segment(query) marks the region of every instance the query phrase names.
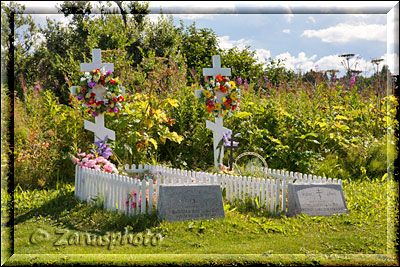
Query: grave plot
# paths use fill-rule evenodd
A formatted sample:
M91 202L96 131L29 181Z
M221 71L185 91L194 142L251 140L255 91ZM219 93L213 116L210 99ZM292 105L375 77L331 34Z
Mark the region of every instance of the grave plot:
M317 199L303 199L296 189L303 184L313 189L317 184L320 191L332 187L341 192L341 181L279 170L262 169L263 177L259 178L254 177L180 170L163 166L144 165L133 166L125 165L124 173L135 174L137 178L118 174L117 168L108 162L98 159L87 159L87 163L92 162L91 166L84 164L77 165L75 171L75 198L85 201L92 201L102 199L104 208L123 213L127 215L150 214L154 211L160 212L159 217L171 220L178 220L223 217L222 197L229 202L244 201L248 198L252 199L252 203L261 206L261 209L270 213L287 213L295 215L311 206L319 205ZM115 99L124 99L124 88L116 83L116 79L106 76L112 74L113 64L101 62L101 51L96 48L93 52L93 63L81 63L81 70L86 71L83 85L72 87L71 93L88 102L84 104L95 118L95 123L85 120L85 129L94 132L95 142L100 143L108 139L116 140L115 132L104 127L104 114L118 112L120 106L116 105ZM232 166L233 159L234 137L227 137L231 130L223 126L223 116L235 110L240 101L240 93L233 82L224 77L230 75L230 68L221 68L220 56L213 56L213 68L207 68L203 69L204 76L214 76L206 85L204 90L198 90L194 93L202 102L206 103L207 111L215 116L215 122L206 121L206 127L213 131L214 164L215 168L221 166L224 153L224 145L231 149L230 161ZM171 205L171 192L179 193L180 199L175 199L181 208ZM327 193L325 205L336 205ZM200 208L199 203L208 203L209 210ZM102 169L94 167L97 162L103 163Z

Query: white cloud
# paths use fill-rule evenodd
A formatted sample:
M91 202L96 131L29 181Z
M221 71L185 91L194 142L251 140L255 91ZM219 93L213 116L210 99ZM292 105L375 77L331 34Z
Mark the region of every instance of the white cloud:
M316 55L309 57L306 56L305 52L300 52L296 58L296 56L292 56L289 52L285 52L285 53L280 54L275 57L276 61L278 59L284 60L282 64L286 67L285 68L297 71L297 69L301 69L302 72L307 71L313 68L314 68L314 59L318 56Z
M257 59L258 57L257 63L265 63L267 58L269 58L271 54L269 50L263 49L256 49L256 53Z
M310 17L309 15L308 20L315 24L316 22L315 18L311 16Z
M229 49L235 47L235 46L239 48L240 49L245 49L245 46L250 45L252 42L252 40L244 39L234 40L230 40L230 36L223 36L218 38L220 48L227 49Z
M363 23L358 25L353 25L341 23L338 25L324 29L318 30L305 30L302 35L310 38L315 37L320 38L323 42L334 43L346 43L357 39L362 40L370 40L386 42L386 25L378 24L367 24Z
M284 28L283 33L285 33L289 34L290 33L290 29L285 29Z
M332 69L340 70L336 76L342 76L346 73L346 69L342 64L343 59L338 54L334 55L330 55L317 59L317 55L313 55L308 57L305 52L301 52L296 56L291 55L291 54L287 52L276 56L275 60L279 59L284 60L282 64L288 69L298 72L300 71L303 73L311 71L309 70L320 71L324 71ZM356 59L356 57L350 60L350 64L352 64L352 69L363 71L360 75L368 77L374 73L374 66L370 60L366 60L362 58ZM397 56L398 61L398 55L385 55L385 61L382 62L380 66L381 67L388 62L394 62Z

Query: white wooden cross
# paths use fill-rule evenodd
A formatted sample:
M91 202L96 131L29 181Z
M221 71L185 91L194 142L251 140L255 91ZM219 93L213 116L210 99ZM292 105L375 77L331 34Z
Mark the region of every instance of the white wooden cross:
M94 132L95 143L97 141L104 140L107 135L110 140L115 140L115 132L109 129L104 126L104 113L95 117L95 123L85 120L84 123L84 129ZM114 71L114 63L102 63L101 58L101 49L92 49L92 57L93 63L81 63L81 71L92 71L96 69L104 67L106 71L111 70L109 71ZM96 86L91 90L96 93L96 100L98 101L103 99L103 95L105 88L101 86ZM71 94L76 96L76 86L71 86ZM123 87L123 94L125 93Z
M223 126L223 116L219 116L215 118L215 122L206 121L206 128L213 131L213 136L214 158L214 164L217 169L221 163L224 155L224 145L219 150L217 147L222 138L224 133L231 130ZM215 80L216 75L220 74L222 76L231 76L231 68L221 68L221 63L219 55L213 55L213 68L203 68L203 76L213 76L214 80ZM220 92L216 92L217 100L222 103L222 98L226 95ZM195 90L195 97L200 97L203 91L204 90ZM221 155L218 163L218 155Z

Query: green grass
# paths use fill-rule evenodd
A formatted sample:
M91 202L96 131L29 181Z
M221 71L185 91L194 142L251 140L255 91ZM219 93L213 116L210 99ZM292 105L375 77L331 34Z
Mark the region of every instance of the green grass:
M387 215L397 213L395 202L398 198L398 193L393 190L399 186L394 183L375 182L349 183L344 182L344 193L349 210L349 215L335 215L331 217L316 217L300 216L293 218L263 215L260 211L243 204L224 203L225 219L177 222L160 222L155 215L131 217L100 209L97 206L78 201L74 197L73 186L67 184L53 190L42 190L24 191L18 187L15 191L15 253L8 262L12 264L22 264L38 262L56 263L86 262L92 259L98 263L113 264L127 261L142 264L168 263L183 264L248 264L252 263L317 264L394 265L397 261L393 253L395 242L387 242L392 230L398 225L398 221L388 220ZM70 231L65 237L87 233L105 237L107 233L124 234L126 230L139 240L139 234L146 235L148 229L153 234L161 234L162 240L156 244L118 244L88 245L83 242L77 245L72 244L58 245L53 243L60 237L62 232Z

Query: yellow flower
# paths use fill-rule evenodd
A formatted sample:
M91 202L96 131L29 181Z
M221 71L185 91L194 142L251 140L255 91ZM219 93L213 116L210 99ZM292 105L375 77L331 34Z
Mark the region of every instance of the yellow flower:
M204 94L206 98L211 98L212 95L210 91L206 90L205 89Z
M215 109L217 110L221 110L222 109L222 105L221 104L217 102L216 104L215 102Z
M238 98L238 93L236 92L232 92L232 95L231 93L230 98L233 100L231 101L236 101Z
M222 102L224 103L226 101L226 97L222 97Z
M80 86L77 86L76 91L78 93L80 93Z
M94 81L97 82L98 82L100 77L98 76L94 76Z
M230 81L229 84L231 85L231 89L234 89L236 86L234 82L232 81Z

